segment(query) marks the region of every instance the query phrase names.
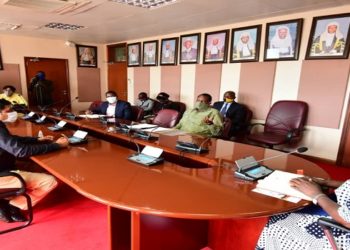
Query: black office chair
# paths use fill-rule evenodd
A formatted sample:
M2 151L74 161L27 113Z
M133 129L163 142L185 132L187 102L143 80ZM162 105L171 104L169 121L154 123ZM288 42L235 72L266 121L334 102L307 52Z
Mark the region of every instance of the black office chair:
M323 229L326 236L331 245L333 250L337 250L339 249L338 246L337 246L333 236L332 230L336 229L339 230L344 233L350 233L350 229L343 226L332 219L324 217L320 218L319 218L317 222L321 227Z
M4 177L12 176L16 177L19 181L21 185L20 187L16 188L0 188L0 199L4 199L16 196L23 196L26 198L28 211L27 209L27 221L25 221L25 223L18 226L0 231L0 234L2 234L21 229L27 226L32 222L33 218L33 211L32 206L31 199L27 193L26 192L26 186L25 182L22 177L18 174L13 172L0 172L0 179Z

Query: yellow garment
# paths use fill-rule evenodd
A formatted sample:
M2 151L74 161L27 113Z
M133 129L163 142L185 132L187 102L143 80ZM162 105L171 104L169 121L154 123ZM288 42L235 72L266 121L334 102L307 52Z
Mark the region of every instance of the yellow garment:
M223 124L221 116L218 110L212 108L208 108L203 111L198 111L195 109L190 110L185 112L182 118L179 123L174 128L190 133L197 134L209 137L214 136L219 136L223 128ZM211 118L214 123L210 125L205 123L204 120L206 117Z
M12 103L12 104L16 104L28 106L27 102L23 97L22 95L15 93L14 93L9 97L3 93L4 94L0 94L0 99L4 99Z

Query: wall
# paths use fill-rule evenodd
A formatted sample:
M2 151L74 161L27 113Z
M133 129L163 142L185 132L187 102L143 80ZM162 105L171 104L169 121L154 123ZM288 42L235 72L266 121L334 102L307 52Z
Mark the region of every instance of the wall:
M128 98L130 102L134 102L138 92L143 91L148 92L153 99L159 91L169 92L173 100L179 100L186 103L191 108L198 93L205 91L212 94L214 100L221 99L224 92L228 90L233 90L237 93L238 101L248 104L254 113L254 118L258 121L264 120L270 107L276 101L285 99L294 100L306 100L310 106L309 121L302 144L308 146L309 150L306 154L331 160L336 160L349 96L349 60L322 60L304 61L310 31L313 17L350 12L350 5L340 7L293 14L264 19L226 25L199 30L192 30L174 34L169 34L159 37L150 37L125 42L129 43L156 40L160 42L162 38L180 37L180 35L202 32L200 62L202 63L204 40L204 33L214 31L262 24L260 63L230 63L211 65L204 65L200 64L190 65L143 67L128 67ZM301 42L299 60L293 61L263 62L266 23L294 19L303 17L304 21ZM340 68L342 76L339 84L333 85L334 81L326 81L327 69L336 74ZM322 89L318 92L319 85L322 80ZM171 79L177 78L181 80L177 82ZM165 77L165 73L172 75Z
M67 47L64 40L44 39L28 37L4 35L0 35L0 45L3 64L19 64L22 92L23 96L27 98L26 82L31 79L26 79L24 60L24 57L38 57L49 58L68 59L70 92L71 97L78 96L77 69L76 47ZM101 45L96 45L89 43L80 42L82 44L98 46L98 66L101 70L101 83L107 86L107 82L106 78L107 74L105 54L105 46ZM90 102L76 102L72 105L73 110L85 110L90 104ZM101 97L103 92L105 88L101 89Z

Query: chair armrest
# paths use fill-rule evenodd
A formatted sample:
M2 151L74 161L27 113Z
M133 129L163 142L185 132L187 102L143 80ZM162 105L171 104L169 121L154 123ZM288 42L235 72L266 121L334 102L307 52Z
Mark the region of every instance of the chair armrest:
M250 132L253 128L254 127L259 125L264 126L266 125L263 123L252 123L254 124L249 124L247 128L247 130L250 134Z
M18 191L22 193L26 191L26 184L24 180L19 174L13 172L9 172L5 171L7 172L0 172L0 178L2 177L11 176L16 177L19 181L21 185L22 186L20 186Z
M337 222L332 219L324 217L320 217L317 222L321 227L325 227L330 229L331 228L335 228L345 232L350 233L350 229L344 226Z
M293 129L289 131L288 132L286 135L287 141L290 141L294 136L295 138L295 134L298 132L300 133L306 130L305 128L301 129Z

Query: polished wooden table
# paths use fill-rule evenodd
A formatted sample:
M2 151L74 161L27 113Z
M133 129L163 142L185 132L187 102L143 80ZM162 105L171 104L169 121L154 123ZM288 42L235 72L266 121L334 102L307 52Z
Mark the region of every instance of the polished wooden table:
M202 238L207 234L208 220L218 219L247 218L265 216L300 209L310 203L303 200L296 204L255 193L250 191L255 187L255 183L241 180L233 177L234 160L251 155L258 159L277 155L281 152L248 145L215 139L209 141L209 153L204 155L196 155L188 153L184 156L176 152L172 156L184 157L184 163L188 159L192 162L196 161L207 164L209 167L192 168L190 163L185 167L169 161L154 167L145 167L136 163L128 161L127 157L136 151L126 147L90 136L88 143L70 147L59 151L33 157L32 160L86 197L108 206L108 215L110 234L111 249L177 249L166 245L168 241L162 233L166 224L176 226L168 232L175 234L179 228L186 231L186 237L193 239L186 242L187 246L180 249L198 249L206 245L206 240ZM328 178L327 174L314 163L293 155L289 155L276 158L265 163L271 168L294 172L302 168L305 174L324 178ZM8 126L12 132L21 135L36 135L40 129L46 134L50 133L58 137L62 132L53 133L46 129L47 125L38 125L28 122L20 121ZM171 155L173 149L170 147L178 140L174 138L159 138L167 144L162 147L161 142L139 142L145 144L156 144L162 148ZM80 122L76 127L94 129L98 133L95 122ZM73 131L65 129L64 134L71 135ZM99 135L106 135L106 130L101 130ZM110 134L114 137L120 137L125 135ZM127 136L124 140L131 140Z

